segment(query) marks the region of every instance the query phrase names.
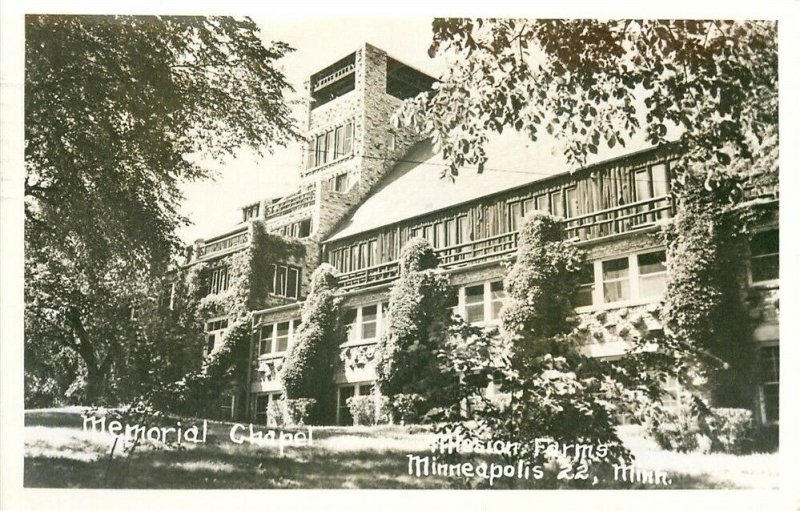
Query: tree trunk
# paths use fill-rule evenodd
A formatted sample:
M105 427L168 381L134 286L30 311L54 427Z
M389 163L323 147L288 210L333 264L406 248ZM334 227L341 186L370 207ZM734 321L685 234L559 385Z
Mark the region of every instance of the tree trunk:
M92 361L84 360L87 365L87 375L86 398L88 405L98 405L105 404L106 372L103 367L98 366L92 355Z

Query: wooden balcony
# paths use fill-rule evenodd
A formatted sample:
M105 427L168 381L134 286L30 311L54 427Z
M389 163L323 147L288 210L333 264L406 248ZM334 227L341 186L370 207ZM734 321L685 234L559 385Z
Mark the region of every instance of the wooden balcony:
M267 206L265 213L265 218L267 219L287 214L313 205L315 201L315 188L288 196L273 204Z
M201 259L223 254L246 245L249 243L249 233L246 229L231 233L217 239L211 240L198 247L196 257Z
M670 195L635 202L566 219L564 222L565 238L580 241L589 241L634 231L654 226L658 222L672 217L674 212Z
M472 242L465 243L442 249L436 251L442 268L451 268L472 265L503 258L517 250L518 232L512 232L498 235Z
M672 217L673 211L670 197L663 196L603 210L564 220L566 238L578 241L587 241L635 231L653 226L659 221ZM506 258L516 252L518 245L518 232L511 232L436 250L440 262L439 267L446 269L465 267ZM390 282L399 276L399 265L396 260L378 265L341 274L339 280L343 289L349 290L373 286Z
M396 260L390 262L340 274L339 279L340 286L346 290L377 285L389 282L396 279L399 275L399 264Z

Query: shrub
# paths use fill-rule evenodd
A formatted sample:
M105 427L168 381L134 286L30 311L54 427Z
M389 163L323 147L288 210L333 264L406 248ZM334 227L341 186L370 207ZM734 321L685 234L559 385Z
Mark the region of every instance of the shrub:
M286 423L285 416L285 404L284 400L275 400L269 402L267 408L267 422L269 426L275 426L279 427L284 425Z
M741 454L751 451L754 444L754 425L751 412L745 409L729 408L713 408L707 413L700 416L693 414L690 407L685 406L674 412L662 411L650 418L648 430L653 439L665 450L684 452L696 451L706 442L710 451Z
M355 425L373 425L377 424L375 395L366 395L364 396L355 396L347 399L347 405Z
M705 421L709 435L712 441L712 450L733 454L742 454L748 452L752 449L755 429L751 410L736 408L713 408L710 415Z
M316 399L302 398L296 399L286 399L282 401L285 403L285 425L304 425L308 423L312 413L313 413L317 403Z
M700 433L697 422L689 407L682 407L676 411L660 411L651 415L648 421L647 428L649 434L662 449L670 451L687 452L698 451L699 445L698 437Z
M403 424L415 424L419 423L422 417L425 401L419 394L397 394L391 398L390 407L393 422Z

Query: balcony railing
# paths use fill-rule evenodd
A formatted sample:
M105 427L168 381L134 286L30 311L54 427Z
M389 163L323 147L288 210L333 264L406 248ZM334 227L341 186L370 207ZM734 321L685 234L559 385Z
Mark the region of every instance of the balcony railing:
M283 215L305 208L314 204L315 200L315 188L288 196L273 204L266 207L265 218L270 218Z
M472 242L465 243L442 249L436 251L440 262L440 266L444 268L450 268L475 264L502 258L507 255L516 251L518 234L517 232L511 232L502 234Z
M674 214L670 197L664 196L607 209L565 220L565 233L567 238L585 241L633 231L655 225L656 221L669 218ZM502 259L516 252L518 245L518 232L510 232L437 250L441 268L447 269L473 265ZM397 260L367 268L344 273L339 278L341 286L345 289L353 289L387 283L397 278L399 274L399 266Z
M233 233L219 239L207 243L199 247L197 251L197 258L203 258L213 256L213 255L246 245L249 243L249 232L246 230Z
M399 276L399 264L396 260L390 262L361 269L341 274L339 277L340 286L345 289L352 289L361 287L377 285L383 283L389 282L395 279Z
M602 210L566 219L564 223L564 227L566 238L586 241L629 232L655 225L659 221L673 216L673 208L670 196L662 196Z

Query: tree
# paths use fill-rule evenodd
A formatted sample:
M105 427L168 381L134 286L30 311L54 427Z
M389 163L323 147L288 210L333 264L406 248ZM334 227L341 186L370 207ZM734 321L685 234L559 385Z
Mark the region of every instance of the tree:
M250 20L222 17L32 16L26 18L25 161L26 336L31 342L54 343L74 351L86 366L88 401L101 399L106 380L136 333L131 319L132 308L146 306L157 276L166 268L178 245L175 228L186 221L178 215L180 181L208 177L208 171L197 163L199 157L221 157L245 145L263 152L296 136L284 94L290 87L274 63L292 49L283 43L262 44L257 26Z
M436 19L433 23L433 41L428 53L442 55L448 64L432 91L407 101L397 117L430 134L449 165L452 176L466 163L482 167L486 159L483 147L490 133L511 129L525 133L533 142L542 137L542 130L563 143L568 162L581 166L589 153L597 153L599 146L621 144L642 130L651 144L668 143L671 131L677 132L677 143L684 149L682 169L698 167L712 180L724 174L763 171L777 180L778 71L777 23L764 21L686 20L609 20Z

